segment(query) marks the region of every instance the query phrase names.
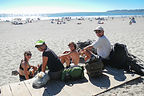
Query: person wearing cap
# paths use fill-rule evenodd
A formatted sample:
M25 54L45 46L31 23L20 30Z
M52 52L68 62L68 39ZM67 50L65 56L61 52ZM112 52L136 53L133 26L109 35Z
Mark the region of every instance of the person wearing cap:
M98 58L99 56L102 60L103 61L109 59L109 57L111 50L111 46L110 42L104 34L104 29L100 26L98 26L94 31L98 37L99 37L97 41L96 41L90 45L84 48L81 52L81 53L87 55L85 57L85 61L89 61L93 56L92 53L91 49L92 51L92 48L96 49L97 51Z
M50 49L49 49L45 43L46 42L42 40L38 40L35 45L35 46L40 52L44 52L42 54L42 62L41 71L44 72L45 72L46 68L47 65L49 72L48 70L48 74L50 78L51 79L59 79L61 76L61 74L64 68L63 64L61 62L56 54Z
M26 80L31 78L34 77L34 74L37 69L37 67L35 66L31 66L29 63L29 61L32 55L30 51L25 51L24 54L24 60L21 60L21 62L19 68L19 75L20 81Z
M62 63L62 64L66 63L66 68L69 68L70 66L71 61L75 64L73 65L78 65L79 61L79 54L76 49L76 44L74 42L70 42L68 45L68 46L70 49L70 51L68 51L62 52L64 53L60 56L59 57Z

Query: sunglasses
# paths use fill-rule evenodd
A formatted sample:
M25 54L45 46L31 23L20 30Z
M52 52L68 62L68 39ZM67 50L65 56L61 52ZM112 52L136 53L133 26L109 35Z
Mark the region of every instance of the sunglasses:
M73 45L69 45L68 47L73 47Z
M39 48L43 45L39 45L34 47Z
M27 54L27 56L32 56L32 54Z
M95 33L101 33L101 30L95 30Z

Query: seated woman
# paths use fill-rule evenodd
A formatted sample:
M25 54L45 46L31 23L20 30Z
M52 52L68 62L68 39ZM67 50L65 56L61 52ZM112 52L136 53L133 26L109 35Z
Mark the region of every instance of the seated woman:
M29 65L29 59L30 59L32 55L30 51L25 51L24 56L24 60L21 60L21 62L19 68L19 75L20 81L26 80L31 78L34 77L34 74L37 69L37 68L38 67Z
M62 64L66 63L66 68L70 67L70 63L72 59L72 62L76 65L78 65L79 61L79 54L76 49L76 44L73 42L69 43L68 45L70 49L70 51L66 51L62 54L64 55L59 56L60 59Z

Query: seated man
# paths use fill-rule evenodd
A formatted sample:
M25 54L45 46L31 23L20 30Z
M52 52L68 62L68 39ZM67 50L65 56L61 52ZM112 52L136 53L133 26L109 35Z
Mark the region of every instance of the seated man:
M38 74L35 78L32 85L34 89L35 88L39 88L44 87L49 80L59 80L61 77L64 67L63 65L56 54L55 53L55 52L48 48L47 43L46 45L45 41L41 40L38 40L35 45L36 48L41 52L42 52L42 64L40 68L41 68L40 71L42 72L38 73ZM47 67L47 72L46 70Z
M66 51L63 53L64 54L59 57L61 61L62 64L66 63L66 68L70 67L70 63L72 59L72 62L76 65L78 65L79 61L79 54L76 50L76 44L73 42L69 43L68 45L70 49L70 51Z
M86 47L82 50L81 51L82 56L84 53L85 57L85 61L87 62L88 61L93 57L95 56L93 55L92 54L92 50L91 52L92 48L93 48L97 50L97 54L99 58L100 57L102 60L103 61L110 59L109 58L109 57L111 50L111 45L109 41L104 34L104 31L102 27L100 26L98 26L94 31L98 37L99 37L97 41L96 41L92 44Z
M44 72L45 72L47 66L49 71L48 74L49 75L51 79L59 79L64 68L63 64L61 63L58 57L55 53L56 52L54 52L50 49L48 47L45 42L46 41L40 40L39 39L36 43L35 47L41 52L43 52L42 55L42 62L41 71Z

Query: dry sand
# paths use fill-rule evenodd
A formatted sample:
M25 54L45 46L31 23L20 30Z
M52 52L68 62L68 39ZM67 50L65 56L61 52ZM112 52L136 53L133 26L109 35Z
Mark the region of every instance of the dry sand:
M32 65L36 65L41 63L41 53L34 47L34 43L39 39L41 39L45 40L49 48L51 48L57 55L62 53L64 50L68 50L67 44L72 41L76 42L79 41L86 41L87 39L96 40L98 39L93 31L98 25L96 20L91 21L87 20L83 21L75 20L70 20L72 21L67 21L66 24L51 24L50 21L40 21L32 23L21 25L13 25L9 22L0 22L0 74L0 86L11 83L16 82L18 82L19 77L17 76L12 76L10 71L18 69L21 59L23 59L23 55L24 51L29 50L33 53L32 57L30 61L31 66ZM143 42L144 34L144 19L143 17L140 17L136 18L137 23L130 25L128 24L129 20L128 18L115 18L114 20L110 19L106 20L108 21L103 21L106 23L101 25L104 29L105 31L105 35L108 37L112 44L119 42L127 45L129 52L137 56L141 59L144 60L144 40ZM100 95L101 96L144 96L144 81L143 79L139 79L118 88L113 89ZM83 24L78 25L77 22L81 22Z

